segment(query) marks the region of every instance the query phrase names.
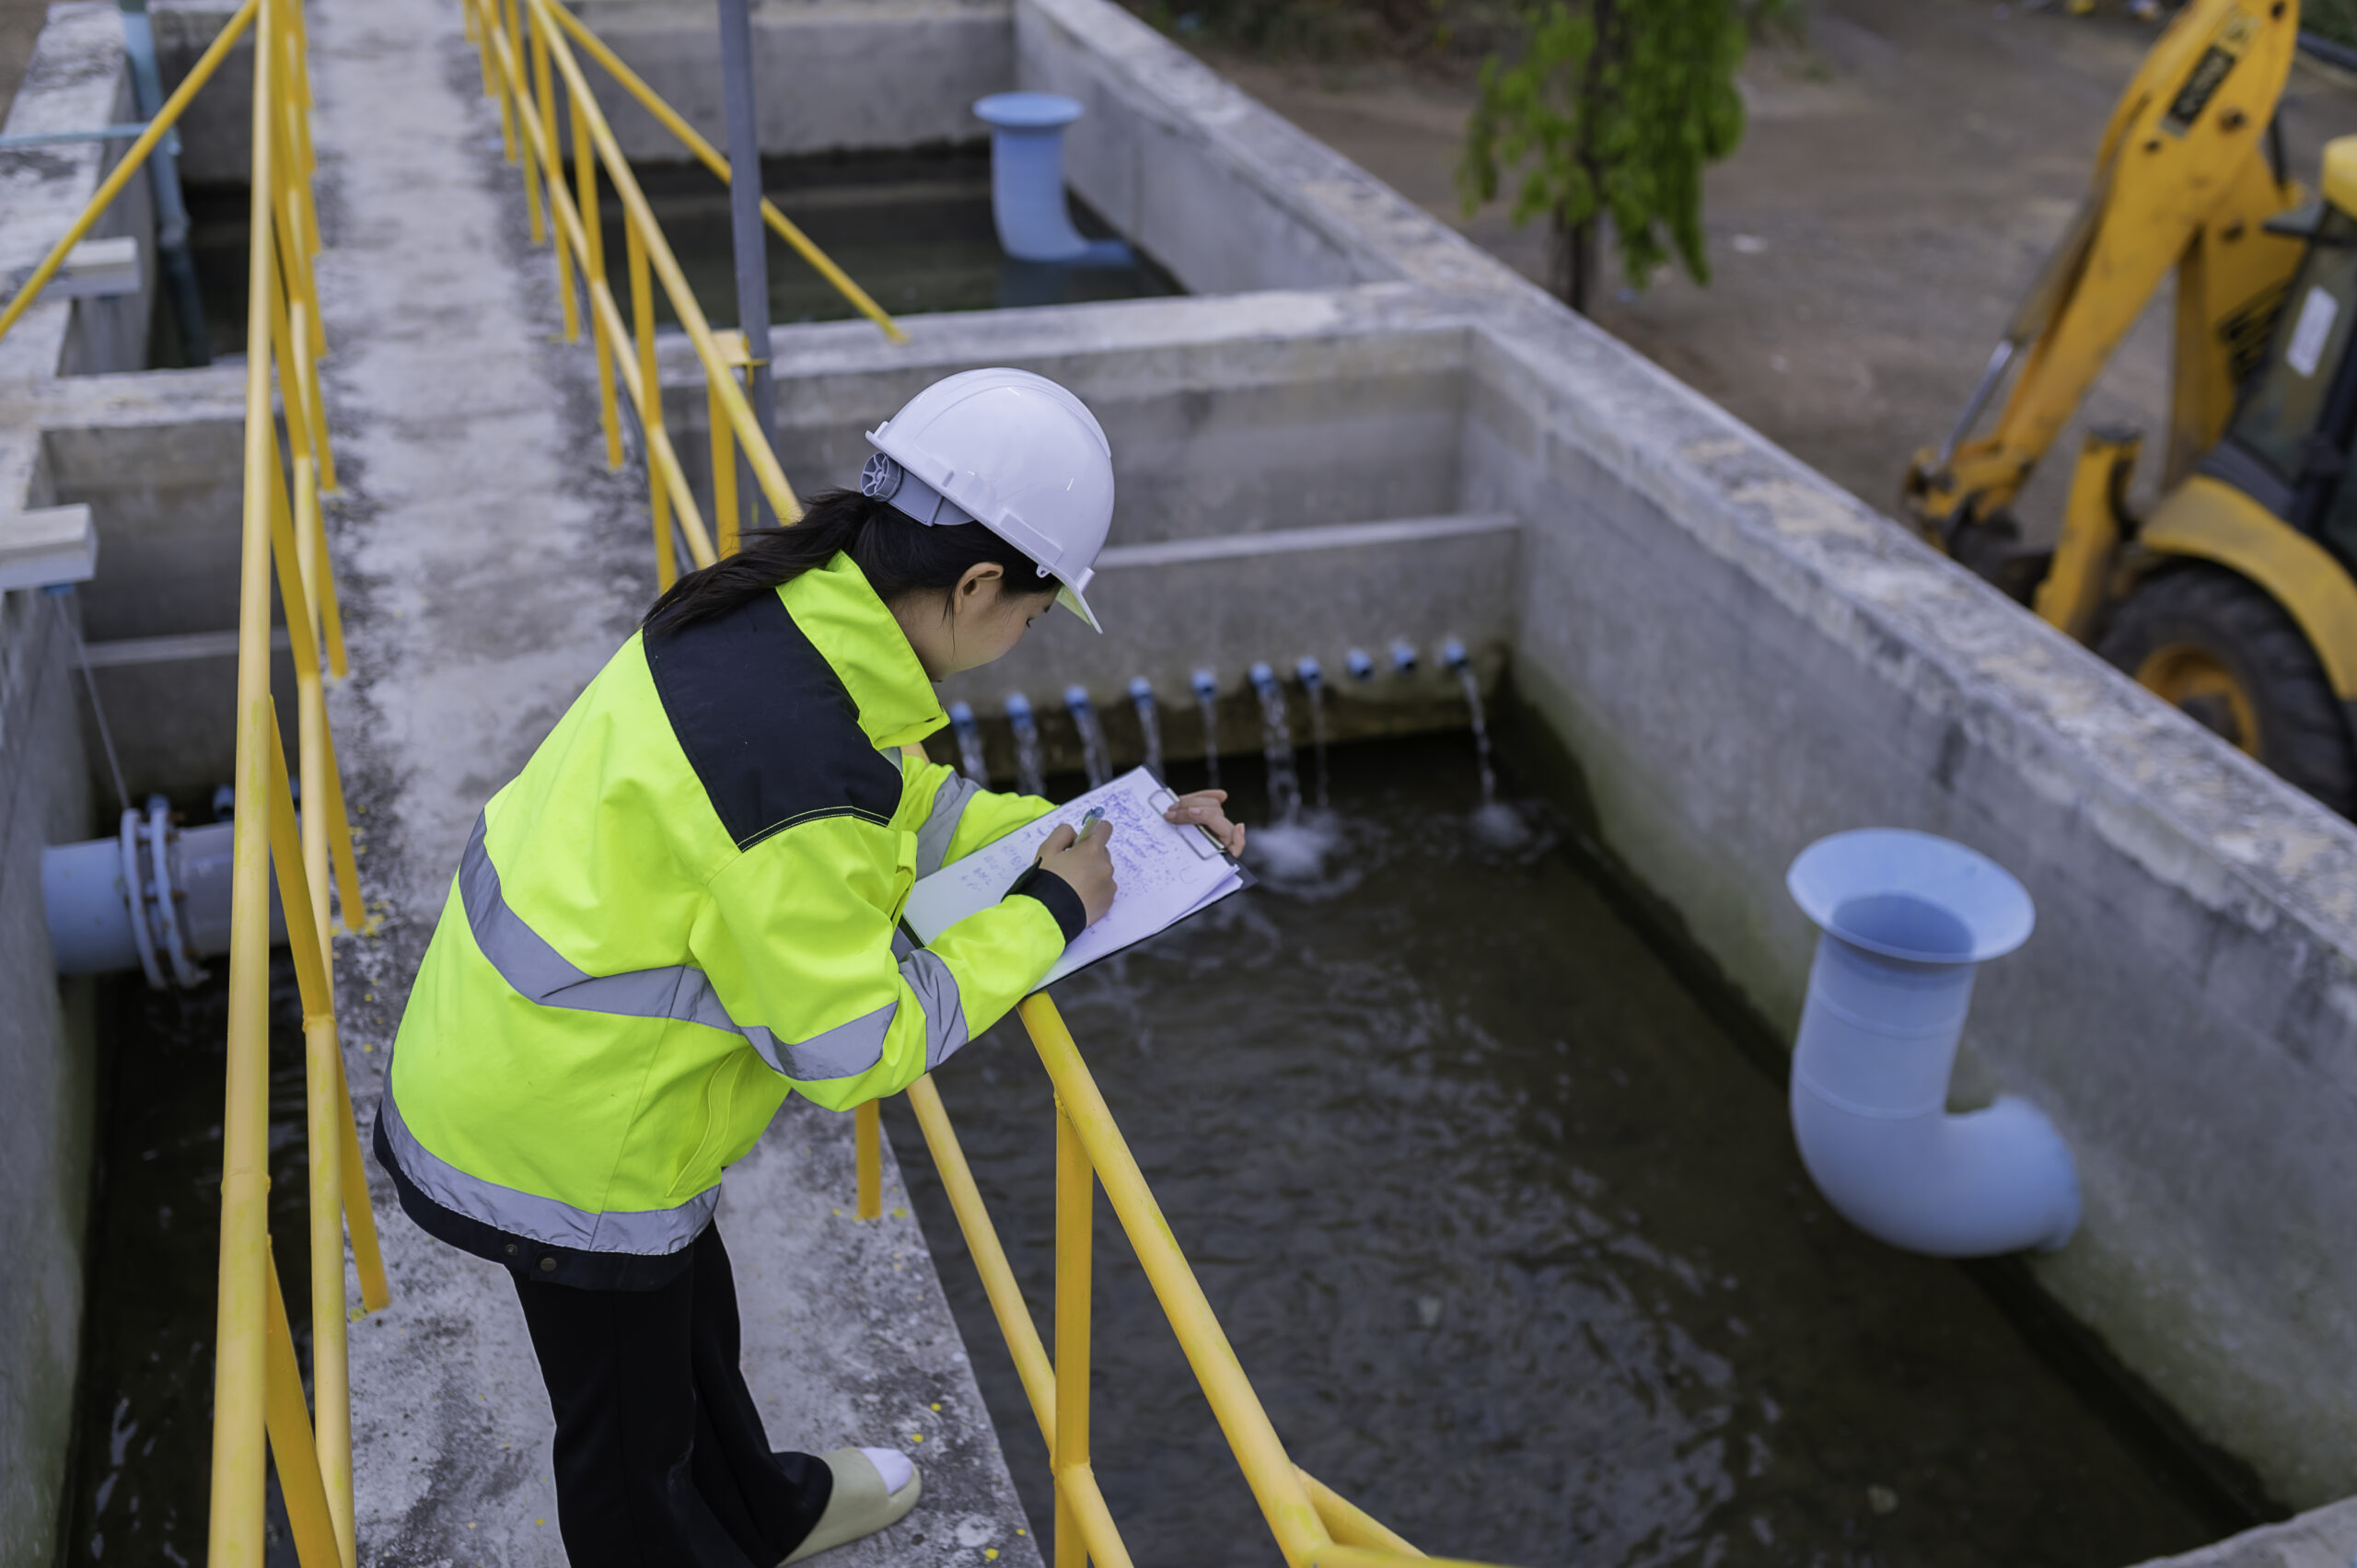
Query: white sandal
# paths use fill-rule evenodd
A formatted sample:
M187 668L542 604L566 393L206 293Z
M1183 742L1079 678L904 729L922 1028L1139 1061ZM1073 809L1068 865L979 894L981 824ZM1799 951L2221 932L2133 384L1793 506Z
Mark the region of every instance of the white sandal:
M877 1463L860 1447L844 1447L820 1456L832 1475L832 1489L828 1505L808 1537L780 1564L781 1568L885 1529L907 1515L922 1494L921 1476L911 1464L908 1478L898 1491L889 1491ZM901 1457L886 1451L890 1458Z

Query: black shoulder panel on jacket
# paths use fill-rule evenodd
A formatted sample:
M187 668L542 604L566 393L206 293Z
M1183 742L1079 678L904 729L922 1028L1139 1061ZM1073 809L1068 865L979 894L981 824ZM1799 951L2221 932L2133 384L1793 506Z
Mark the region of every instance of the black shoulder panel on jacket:
M898 807L901 791L900 772L871 744L859 724L855 704L834 670L772 592L717 619L644 638L653 681L679 742L732 840L743 850L801 820L848 814L886 824Z

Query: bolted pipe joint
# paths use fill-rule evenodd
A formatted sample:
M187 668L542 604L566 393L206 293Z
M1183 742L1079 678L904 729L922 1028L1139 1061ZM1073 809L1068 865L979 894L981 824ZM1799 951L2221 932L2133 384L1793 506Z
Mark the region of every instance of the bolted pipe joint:
M1364 649L1353 647L1346 652L1346 667L1353 680L1364 681L1371 679L1376 672L1375 661Z
M1324 682L1322 668L1318 661L1313 656L1304 656L1297 660L1295 667L1296 679L1305 688L1315 689L1322 686Z
M1864 830L1832 835L1807 847L1788 870L1787 889L1821 930L1792 1065L1789 1106L1803 1163L1829 1203L1860 1229L1895 1247L1939 1257L1972 1257L2061 1248L2075 1229L2082 1208L2072 1153L2047 1116L2023 1100L2005 1096L1985 1109L1955 1116L1945 1109L1950 1076L1978 967L2017 947L2031 935L2035 909L2021 884L1995 863L1959 843L1905 830Z
M122 814L118 836L45 848L41 874L46 919L59 973L71 976L140 970L155 989L194 987L208 978L201 960L229 952L234 826L228 821L184 829L172 822L167 802L159 796ZM286 940L274 883L271 894L271 939L273 947Z

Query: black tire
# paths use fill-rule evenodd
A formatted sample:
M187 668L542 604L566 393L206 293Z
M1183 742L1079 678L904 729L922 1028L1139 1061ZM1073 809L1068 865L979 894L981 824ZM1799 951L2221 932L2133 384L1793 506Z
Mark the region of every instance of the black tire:
M2174 702L2188 714L2342 815L2357 815L2357 752L2352 749L2348 719L2308 642L2290 615L2265 591L2242 575L2209 564L2171 567L2145 580L2114 612L2096 649L2100 656ZM2206 657L2239 691L2187 691Z

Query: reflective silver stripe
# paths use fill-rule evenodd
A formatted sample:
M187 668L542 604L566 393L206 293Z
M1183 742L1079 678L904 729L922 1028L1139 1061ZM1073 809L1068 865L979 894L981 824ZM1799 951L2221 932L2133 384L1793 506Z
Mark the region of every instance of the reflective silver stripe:
M754 1025L739 1029L773 1069L791 1080L807 1082L853 1076L877 1067L882 1060L883 1045L898 1010L897 999L867 1014L799 1041L782 1041L769 1029Z
M900 965L900 974L923 1005L926 1018L926 1070L932 1070L966 1043L970 1035L958 982L945 961L928 949L919 948Z
M536 1004L616 1016L679 1020L737 1034L746 1039L772 1069L797 1082L852 1076L877 1066L898 1001L800 1041L783 1041L768 1027L739 1025L726 1013L704 971L691 965L668 966L593 977L565 958L505 902L497 870L487 854L485 816L479 814L458 876L461 897L476 945L508 985Z
M668 1210L596 1213L486 1180L443 1160L418 1142L400 1115L389 1083L381 1100L380 1118L401 1172L421 1192L443 1207L507 1233L573 1249L646 1255L668 1255L690 1244L708 1225L720 1195L717 1184L682 1204Z
M926 819L919 830L915 872L920 878L939 870L947 859L948 849L969 800L980 787L962 774L954 772L941 784Z

